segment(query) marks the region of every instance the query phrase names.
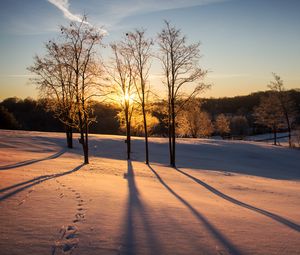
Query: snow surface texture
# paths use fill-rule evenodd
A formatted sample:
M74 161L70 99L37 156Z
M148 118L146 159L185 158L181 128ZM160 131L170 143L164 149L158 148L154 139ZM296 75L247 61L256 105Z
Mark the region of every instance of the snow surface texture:
M48 254L190 254L300 254L300 151L253 142L196 139L178 139L178 169L168 167L168 149L167 140L162 138L150 138L150 168L144 164L144 144L142 138L134 138L132 160L125 160L125 149L124 136L91 135L90 140L91 164L82 166L81 148L75 139L75 149L69 150L65 149L65 134L1 130L0 137L0 255L25 254L39 255Z

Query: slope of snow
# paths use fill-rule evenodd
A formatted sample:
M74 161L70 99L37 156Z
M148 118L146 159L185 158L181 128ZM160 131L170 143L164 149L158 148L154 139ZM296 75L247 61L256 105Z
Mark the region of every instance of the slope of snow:
M270 144L273 144L274 142L274 134L272 133L264 133L266 134L253 135L246 137L246 140L251 141L255 141L262 142ZM277 137L276 137L278 145L287 147L289 146L288 137L288 132L283 132L285 133L277 133ZM291 137L292 146L300 148L300 134L299 130L292 130Z
M139 254L300 254L300 151L253 142L229 141L202 139L178 139L177 154L177 169L168 168L168 151L167 138L150 138L150 167L144 164L144 144L142 138L133 138L132 161L125 160L125 145L123 136L90 135L90 165L82 165L81 149L76 139L74 149L65 149L65 134L0 130L0 254Z

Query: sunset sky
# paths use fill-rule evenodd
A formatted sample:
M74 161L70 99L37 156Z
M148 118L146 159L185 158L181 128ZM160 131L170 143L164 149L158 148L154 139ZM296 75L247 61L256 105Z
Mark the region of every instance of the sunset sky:
M213 84L212 89L203 95L207 97L216 97L240 95L266 89L268 83L272 78L271 72L279 74L284 81L287 88L300 88L300 0L294 0L149 0L19 0L1 0L0 20L0 100L14 96L23 98L38 96L35 87L29 83L30 73L25 69L31 65L34 54L43 54L43 43L57 36L59 25L67 25L70 20L80 19L80 15L84 13L88 15L89 22L95 26L104 28L108 33L104 40L105 44L120 39L125 32L137 28L146 28L149 36L155 36L162 28L164 19L171 21L176 27L181 28L183 33L187 35L189 42L200 41L202 55L201 66L210 71L205 81ZM166 89L161 84L161 70L158 62L154 60L152 65L151 76L151 82L157 91ZM103 55L107 55L106 48Z

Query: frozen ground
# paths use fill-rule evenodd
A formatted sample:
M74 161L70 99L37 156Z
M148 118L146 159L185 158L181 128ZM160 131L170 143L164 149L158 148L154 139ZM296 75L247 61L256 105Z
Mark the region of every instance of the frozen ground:
M90 146L91 156L89 165L82 165L81 150L76 140L74 150L64 149L64 134L14 131L1 131L0 136L0 255L27 254L37 255L50 254L179 254L300 254L300 151L252 142L188 139L180 139L178 146L178 170L168 167L168 147L165 139L151 138L150 153L151 166L147 167L143 162L143 153L144 145L141 139L135 138L133 144L132 161L126 162L124 137L99 135L91 135Z

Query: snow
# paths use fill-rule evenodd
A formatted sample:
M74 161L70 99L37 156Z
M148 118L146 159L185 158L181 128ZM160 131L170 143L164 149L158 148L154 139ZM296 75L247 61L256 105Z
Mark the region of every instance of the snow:
M65 134L52 133L0 130L0 254L150 254L300 254L300 151L263 143L240 141L228 141L208 139L178 139L177 162L177 169L168 168L168 147L166 138L150 138L150 168L144 164L144 144L142 138L133 138L132 161L125 160L125 145L123 136L97 135L90 135L90 165L82 165L81 149L76 139L74 149L65 149Z
M274 142L274 134L272 133L264 133L266 134L253 135L246 137L246 140L251 141L263 142L264 143L273 144ZM276 136L277 143L279 146L283 146L287 147L289 146L288 137L288 132L283 132L285 133L277 133L277 138ZM300 135L299 130L292 130L291 134L291 138L292 146L298 148L300 147L299 141Z

